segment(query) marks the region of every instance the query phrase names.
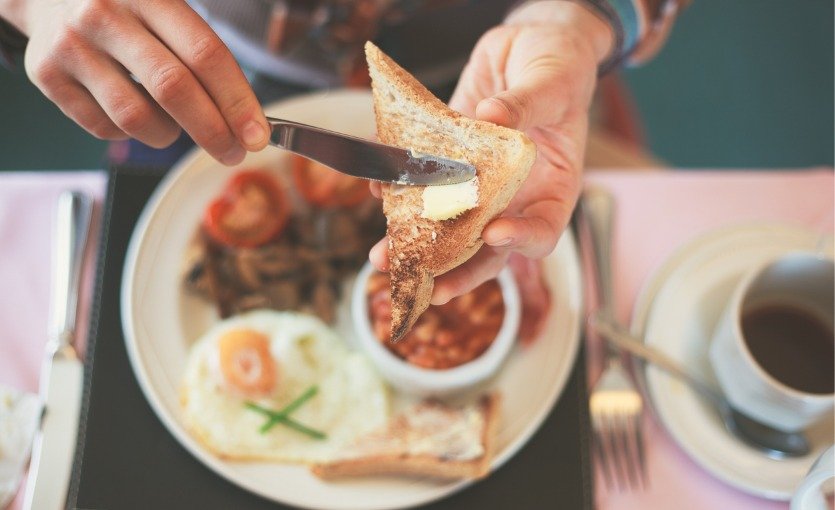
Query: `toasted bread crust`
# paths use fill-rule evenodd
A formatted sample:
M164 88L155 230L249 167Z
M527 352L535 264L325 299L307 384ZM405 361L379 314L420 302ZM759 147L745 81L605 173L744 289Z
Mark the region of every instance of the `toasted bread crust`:
M467 118L447 107L408 73L370 42L366 46L366 55L371 73L378 138L385 143L468 162L476 166L479 192L478 205L453 219L437 221L421 217L423 187L385 186L383 190L384 211L387 215L392 296L392 340L396 341L404 336L427 307L432 293L434 278L460 265L474 255L482 245L481 233L486 224L504 210L527 176L536 156L535 145L521 132L486 122Z
M378 456L355 459L323 464L316 464L311 467L311 472L318 477L327 480L352 477L383 475L406 476L425 476L442 479L478 479L489 473L489 466L484 467L482 462L474 462L450 461L427 455L415 456L404 455L398 456Z
M425 476L444 479L474 479L481 478L489 474L493 457L500 410L500 395L493 393L482 397L479 403L480 411L485 419L481 439L484 451L480 457L465 461L448 459L430 455L412 455L400 452L315 464L310 468L315 475L327 480L346 477L377 475L396 475Z

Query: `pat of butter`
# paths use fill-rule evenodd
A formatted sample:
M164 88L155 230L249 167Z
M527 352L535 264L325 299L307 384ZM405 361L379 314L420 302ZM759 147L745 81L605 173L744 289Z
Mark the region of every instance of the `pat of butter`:
M455 218L462 213L477 206L478 202L478 192L477 177L458 184L430 186L425 187L422 195L423 203L422 218L438 221Z
M419 151L418 150L413 148L409 148L409 154L412 158L419 159L424 158L430 156L430 154Z

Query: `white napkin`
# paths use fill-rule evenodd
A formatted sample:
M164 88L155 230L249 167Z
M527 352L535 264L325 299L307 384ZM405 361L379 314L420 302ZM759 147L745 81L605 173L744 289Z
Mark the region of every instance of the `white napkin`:
M36 394L25 393L12 388L0 385L0 509L5 508L16 494L28 459L35 432L37 428L42 410L42 406L40 400Z

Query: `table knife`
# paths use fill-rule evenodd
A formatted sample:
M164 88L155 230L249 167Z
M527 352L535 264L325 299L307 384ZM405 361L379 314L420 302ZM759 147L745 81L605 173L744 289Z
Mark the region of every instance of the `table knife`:
M434 185L455 184L467 181L475 177L475 167L467 163L429 154L419 153L413 150L391 146L296 122L267 117L271 129L270 144L316 161L342 173L361 178L406 185Z
M66 506L67 491L76 444L83 380L83 365L73 345L76 322L78 296L83 257L88 235L92 210L92 200L80 192L68 191L59 196L54 237L52 284L52 300L50 308L49 335L44 359L42 365L39 392L44 408L39 430L35 438L24 500L24 508L34 510L55 510Z

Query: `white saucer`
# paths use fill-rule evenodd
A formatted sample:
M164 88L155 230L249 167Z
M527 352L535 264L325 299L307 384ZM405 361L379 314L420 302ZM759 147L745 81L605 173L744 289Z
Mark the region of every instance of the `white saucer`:
M737 282L750 267L773 256L790 251L815 249L821 237L818 233L793 227L774 225L756 225L723 229L699 238L678 250L648 281L636 303L632 324L633 333L643 337L648 344L660 349L705 377L713 379L708 357L708 349L714 328ZM814 427L808 434L814 450L806 457L787 460L774 460L740 442L726 431L717 413L683 383L648 364L643 371L646 389L658 417L671 435L691 458L719 479L744 491L770 499L787 500L818 455L833 441L833 424L830 419Z

